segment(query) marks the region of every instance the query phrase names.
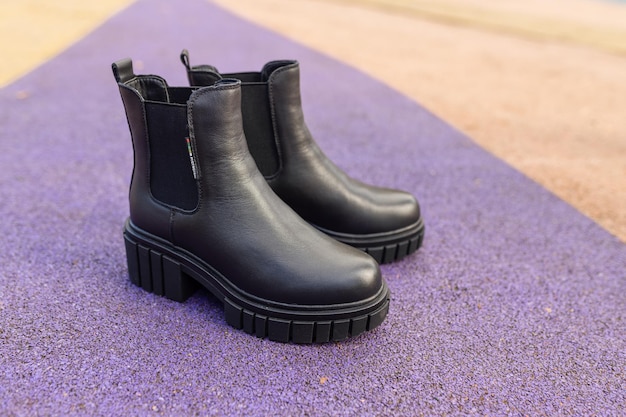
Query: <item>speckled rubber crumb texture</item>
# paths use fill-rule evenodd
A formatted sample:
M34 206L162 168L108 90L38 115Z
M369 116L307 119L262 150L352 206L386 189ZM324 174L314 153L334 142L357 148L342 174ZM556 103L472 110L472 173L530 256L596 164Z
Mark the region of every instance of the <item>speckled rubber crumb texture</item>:
M252 416L286 415L390 416L429 415L622 415L626 401L625 376L626 247L590 220L489 154L414 102L349 67L228 14L205 1L141 0L50 62L0 91L0 416L223 415ZM375 330L345 342L304 346L271 342L228 327L222 305L203 290L181 304L142 290L129 281L121 227L128 214L128 186L132 165L132 148L122 104L109 66L112 62L130 55L138 72L162 74L172 85L185 84L185 72L177 57L182 48L188 48L197 61L214 64L223 71L258 70L268 59L295 58L301 62L304 106L308 124L323 150L350 175L370 183L408 190L419 198L428 232L422 249L398 262L381 267L392 294L388 319Z

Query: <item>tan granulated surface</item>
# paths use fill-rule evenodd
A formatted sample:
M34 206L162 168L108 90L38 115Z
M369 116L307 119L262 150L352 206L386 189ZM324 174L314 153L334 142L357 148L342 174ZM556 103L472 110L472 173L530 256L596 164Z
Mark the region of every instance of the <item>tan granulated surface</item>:
M101 24L105 19L132 3L132 0L106 0L96 1L72 0L0 0L0 57L0 87L4 86L57 54Z
M626 242L626 5L579 0L528 1L500 0L451 0L439 2L388 0L214 0L223 7L360 69L411 97L471 137L482 146L546 187Z
M545 186L626 242L626 5L592 0L527 0L430 0L216 0L222 7L354 66L408 95L471 137L483 147ZM128 0L107 0L98 2L23 0L0 2L0 51L5 58L0 64L0 88L61 51L101 23L105 19L132 2Z

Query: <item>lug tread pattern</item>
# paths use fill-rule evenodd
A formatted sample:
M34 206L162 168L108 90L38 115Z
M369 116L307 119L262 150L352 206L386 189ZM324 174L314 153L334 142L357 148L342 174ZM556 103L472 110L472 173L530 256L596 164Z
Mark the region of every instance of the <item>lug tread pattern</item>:
M378 326L384 321L389 309L389 299L380 308L373 312L356 318L330 321L297 321L263 316L242 308L226 297L224 303L225 314L227 323L233 327L260 338L268 338L273 341L286 343L290 342L301 344L321 343L341 341L351 337L355 337Z
M225 296L223 304L226 323L249 334L279 342L291 342L300 344L321 343L344 340L350 337L355 337L380 325L386 317L389 306L389 298L375 311L355 318L327 321L299 321L261 315L243 308ZM130 282L143 289L182 303L195 292L199 284L183 272L180 263L157 251L135 242L125 235L125 244Z
M374 258L379 264L385 264L400 260L419 249L422 245L424 237L424 229L422 228L418 234L407 240L401 241L390 245L360 248Z
M182 302L189 298L197 290L198 285L194 280L183 273L179 263L156 251L134 242L125 235L125 244L127 257L129 277L133 284L147 291L166 297L175 301Z

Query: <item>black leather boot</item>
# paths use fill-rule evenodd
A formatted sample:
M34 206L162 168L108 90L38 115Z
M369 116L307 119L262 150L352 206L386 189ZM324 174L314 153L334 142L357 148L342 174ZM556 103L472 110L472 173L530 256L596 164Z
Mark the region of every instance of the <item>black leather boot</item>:
M274 191L302 217L315 227L337 240L361 249L373 256L378 262L385 263L400 259L418 249L423 242L424 228L418 203L413 196L405 192L368 185L350 178L326 157L314 140L305 123L301 105L299 78L299 64L295 61L276 61L267 63L260 72L251 72L221 75L215 67L208 65L190 66L188 51L182 50L181 59L186 69L191 86L207 86L223 78L236 78L242 81L242 106L244 129L250 150L260 170Z
M130 190L130 217L123 229L131 281L148 291L182 302L201 284L223 302L227 323L248 333L278 341L303 343L335 341L373 329L383 321L388 311L389 292L375 261L364 253L334 240L310 226L275 194L260 173L249 152L242 127L240 81L222 80L212 86L194 91L190 88L170 88L162 77L150 75L134 75L130 59L113 63L113 70L124 104L133 142L134 167Z

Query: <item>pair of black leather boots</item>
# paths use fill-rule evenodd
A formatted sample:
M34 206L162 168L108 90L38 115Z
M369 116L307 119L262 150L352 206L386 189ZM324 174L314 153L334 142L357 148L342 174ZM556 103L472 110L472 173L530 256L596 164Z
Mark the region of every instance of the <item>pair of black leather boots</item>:
M155 75L135 75L130 58L113 63L113 72L121 93L131 133L134 152L134 168L130 188L130 217L123 228L130 280L143 289L182 302L202 284L223 303L228 325L274 341L304 343L338 341L377 327L387 316L390 294L377 264L397 260L419 249L425 232L417 200L408 193L366 185L347 176L322 153L307 128L301 108L298 63L294 61L276 61L266 64L261 71L221 75L214 66L190 66L187 50L180 54L192 87L169 87L164 79Z

